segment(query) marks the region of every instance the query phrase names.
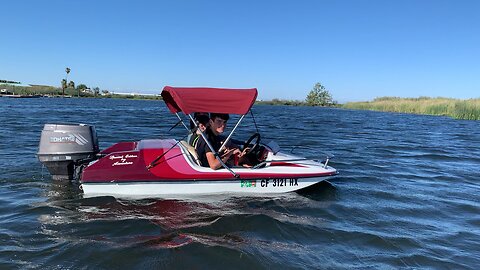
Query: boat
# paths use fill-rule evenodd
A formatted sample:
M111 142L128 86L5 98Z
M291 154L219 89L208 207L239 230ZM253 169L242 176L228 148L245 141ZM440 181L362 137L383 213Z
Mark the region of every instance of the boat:
M39 160L47 167L53 179L78 180L80 187L86 197L109 195L117 197L168 197L220 194L274 194L300 190L335 176L339 172L328 164L331 157L327 155L322 161L313 160L282 151L276 142L262 143L260 133L256 132L243 144L243 149L248 148L248 154L252 161L249 167L226 164L215 154L222 165L220 169L214 170L208 167L201 167L196 149L183 140L173 139L146 139L138 141L120 142L100 151L95 127L84 124L45 124L41 137L38 155ZM223 149L243 120L251 110L257 96L257 89L235 89L194 87L174 87L166 86L161 93L162 98L170 112L175 115L186 130L190 132L185 121L191 121L197 125L193 116L195 112L206 112L239 115L238 120L228 136L226 136L219 152ZM209 147L214 150L208 141L204 132L200 134L206 141Z

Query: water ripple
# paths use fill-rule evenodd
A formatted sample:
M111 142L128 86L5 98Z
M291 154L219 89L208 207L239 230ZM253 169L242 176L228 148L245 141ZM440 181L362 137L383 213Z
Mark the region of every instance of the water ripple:
M305 191L271 197L210 196L181 200L122 200L111 197L83 198L77 186L51 180L35 157L43 124L61 122L86 123L96 125L102 149L118 141L183 136L184 129L167 130L177 122L160 101L149 101L86 99L1 99L0 114L3 129L0 136L0 269L31 268L64 269L166 268L173 269L198 268L221 269L272 268L335 269L344 268L377 269L418 268L475 269L480 263L477 246L480 241L480 170L480 131L476 121L462 121L439 117L308 107L257 106L253 108L264 141L276 140L284 149L312 158L323 158L325 151L336 156L330 163L342 173L330 182L323 182ZM235 137L245 139L256 131L250 118Z

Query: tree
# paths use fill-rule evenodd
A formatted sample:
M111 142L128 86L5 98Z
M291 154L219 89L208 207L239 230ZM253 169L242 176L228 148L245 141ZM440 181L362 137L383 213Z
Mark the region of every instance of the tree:
M89 88L84 84L79 84L79 86L78 84L76 88L77 90L77 96L80 96L80 92L83 91L83 92L87 89Z
M67 87L67 81L66 79L62 79L61 83L62 89L62 95L65 95L65 90Z
M67 88L73 88L71 89L75 90L75 83L73 81L69 81L71 82L68 82Z
M64 97L65 93L65 88L67 88L68 74L70 73L71 69L67 67L65 70L66 74L66 76L64 80L65 80L65 87L63 87L63 83L62 84L62 94ZM63 80L61 81L63 82Z
M99 93L100 92L100 88L98 87L94 87L93 90L95 98Z
M80 84L78 85L77 85L76 89L79 90L84 90L89 88L84 84Z
M307 105L312 106L330 106L334 104L332 97L328 90L320 83L316 83L313 88L309 93L306 98L306 101Z

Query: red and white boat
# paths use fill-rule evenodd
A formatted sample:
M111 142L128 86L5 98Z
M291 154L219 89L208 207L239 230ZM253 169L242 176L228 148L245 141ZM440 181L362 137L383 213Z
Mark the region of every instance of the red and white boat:
M250 147L250 155L254 161L253 167L229 166L222 163L223 167L217 170L200 166L195 149L184 141L172 139L152 139L129 142L120 142L100 152L94 127L86 125L66 125L46 124L43 130L38 157L45 164L54 178L63 179L78 179L85 196L113 195L119 197L171 197L223 193L262 194L290 192L305 188L336 175L337 171L328 165L329 156L322 162L282 153L276 143L264 144L260 142L260 135L256 132L242 147ZM222 146L227 143L256 100L257 89L184 88L170 87L166 86L162 92L163 99L170 111L177 116L185 128L189 131L180 114L182 113L193 121L193 112L206 112L236 114L241 116Z

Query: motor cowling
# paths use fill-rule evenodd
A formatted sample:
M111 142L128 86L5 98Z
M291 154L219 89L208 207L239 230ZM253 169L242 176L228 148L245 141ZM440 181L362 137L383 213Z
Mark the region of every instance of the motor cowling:
M37 154L39 161L46 166L53 179L58 180L70 180L74 179L75 167L83 163L93 160L99 151L98 141L96 131L94 126L83 124L45 124L41 134L39 146L39 150Z

